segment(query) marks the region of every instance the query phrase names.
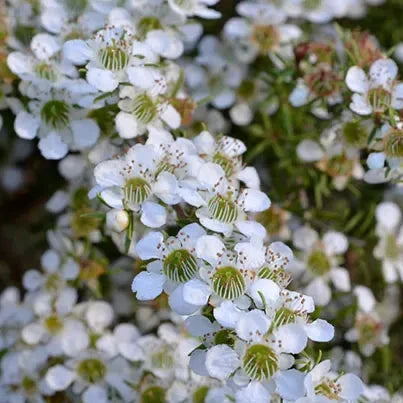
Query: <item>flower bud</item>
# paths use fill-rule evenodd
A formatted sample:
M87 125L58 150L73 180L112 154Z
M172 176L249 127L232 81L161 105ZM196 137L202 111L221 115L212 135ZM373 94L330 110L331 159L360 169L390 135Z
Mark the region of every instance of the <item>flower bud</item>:
M121 232L127 228L129 223L129 218L128 213L124 210L113 209L108 212L106 216L106 224L108 228L112 230L117 232Z

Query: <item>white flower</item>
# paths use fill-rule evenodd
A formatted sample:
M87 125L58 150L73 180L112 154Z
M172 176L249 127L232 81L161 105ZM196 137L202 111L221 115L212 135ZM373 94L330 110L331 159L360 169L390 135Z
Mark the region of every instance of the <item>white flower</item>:
M70 40L65 43L63 47L63 53L66 58L77 65L86 65L87 71L87 79L89 83L99 90L105 92L109 92L114 90L118 87L119 83L125 80L126 76L126 68L129 64L132 56L132 43L133 39L130 33L119 27L107 26L106 28L97 32L93 39L86 41L79 39Z
M190 16L197 16L208 19L213 19L218 18L222 15L220 13L214 10L208 8L208 7L216 4L220 0L184 0L186 1L178 0L168 0L168 4L173 10L179 14L187 17Z
M305 290L306 293L314 298L316 304L321 305L326 305L329 301L331 297L331 290L328 284L330 280L336 288L341 291L346 292L350 290L350 278L347 270L339 266L340 260L340 255L344 254L348 248L348 241L344 234L334 231L327 231L321 241L315 230L308 227L301 227L294 233L293 244L303 252L301 258L297 260L293 266L294 271L301 274L304 282L310 281Z
M172 290L179 283L187 282L196 276L198 272L199 266L198 260L195 254L195 246L198 239L205 234L205 230L196 223L183 227L178 233L176 237L170 237L165 240L162 233L156 232L151 232L138 242L136 247L136 251L139 257L144 260L155 259L147 265L147 271L139 273L133 281L132 288L133 292L137 292L137 298L141 300L146 299L154 299L165 289Z
M104 201L111 207L117 209L123 208L127 211L132 211L141 215L141 222L148 227L156 228L166 223L167 214L165 208L161 205L153 200L153 195L162 199L165 203L172 204L178 203L181 199L177 194L178 187L176 177L172 174L166 171L161 170L157 160L157 156L152 146L137 144L127 151L127 153L119 158L101 162L95 167L94 174L97 183L101 189L100 194Z
M64 365L59 364L50 368L47 372L45 378L48 385L53 391L63 391L73 384L73 390L77 390L82 396L83 403L90 403L95 398L101 402L108 402L108 392L113 391L119 393L124 402L132 398L132 392L129 386L124 382L129 382L132 374L130 369L125 361L119 357L109 360L102 354L96 351L89 351L79 357L68 362Z
M330 361L326 360L317 365L311 372L307 374L303 382L307 396L311 401L315 401L316 397L321 397L334 400L335 399L350 401L358 399L365 389L362 382L355 374L345 374L340 377L330 371L331 364ZM301 396L301 398L296 400L296 402L301 403L307 400Z
M403 84L397 83L396 79L398 71L396 63L391 59L379 59L372 64L369 72L369 76L359 67L355 66L350 68L346 77L346 83L350 90L354 92L350 108L356 113L362 115L368 115L373 113L384 114L390 107L399 110L403 108Z
M66 155L69 149L74 150L83 150L87 149L95 144L100 134L100 129L93 119L86 118L87 110L79 107L81 99L85 98L85 93L87 94L92 91L87 85L80 80L75 84L79 85L83 84L82 92L80 93L69 90L70 84L64 89L44 91L33 85L27 88L28 94L31 99L28 105L28 111L24 110L20 111L17 115L14 124L15 131L22 139L34 139L37 135L40 139L38 146L45 158L50 159L61 159Z
M379 238L379 241L374 250L374 256L382 261L382 269L385 280L389 283L396 282L399 278L403 280L403 226L401 222L402 213L398 205L391 202L383 202L377 206L376 212L377 224L376 231Z
M247 221L247 213L264 211L270 207L271 202L267 195L255 188L244 188L240 189L234 186L226 177L225 171L220 165L213 163L206 163L200 170L197 178L200 184L201 194L205 201L205 206L197 210L196 214L202 225L211 230L225 234L230 234L235 226L242 232L242 228ZM254 222L255 227L260 225Z

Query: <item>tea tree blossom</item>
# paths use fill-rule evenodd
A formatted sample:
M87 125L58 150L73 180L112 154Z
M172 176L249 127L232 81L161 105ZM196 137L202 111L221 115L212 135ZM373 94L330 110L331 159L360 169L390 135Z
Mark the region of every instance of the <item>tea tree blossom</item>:
M403 275L402 271L403 267L403 238L402 240L403 230L401 223L401 209L395 203L389 202L384 202L379 204L376 211L377 225L377 234L380 240L374 250L374 256L382 261L382 269L385 280L390 283L403 279Z
M333 231L330 231L324 234L322 239L320 239L318 233L310 227L300 227L294 234L293 241L295 246L302 252L301 256L293 267L295 271L301 275L305 282L309 282L305 289L305 293L312 296L318 305L325 305L330 301L332 293L328 283L331 281L336 289L345 292L350 291L350 278L347 270L339 266L341 255L347 251L348 247L348 241L344 234Z
M379 59L372 64L368 76L361 68L354 66L349 69L346 78L346 83L349 89L353 91L352 102L350 105L351 110L360 115L380 114L381 115L387 112L389 108L399 110L403 107L401 91L403 91L403 87L397 80L398 69L396 63L391 59Z

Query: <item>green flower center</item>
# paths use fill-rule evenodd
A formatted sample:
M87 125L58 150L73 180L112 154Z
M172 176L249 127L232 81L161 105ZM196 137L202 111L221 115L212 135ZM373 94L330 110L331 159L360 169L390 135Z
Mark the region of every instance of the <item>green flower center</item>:
M259 48L263 53L271 51L279 45L280 41L280 35L278 29L273 25L264 25L258 24L253 27L252 38Z
M137 27L137 34L142 38L144 38L147 34L149 32L154 30L158 30L162 28L162 26L158 18L154 17L144 17L138 22Z
M89 383L94 384L102 380L105 376L107 372L107 369L104 363L98 359L90 358L84 360L80 362L77 368L77 371L80 377Z
M267 266L263 266L258 273L258 276L263 279L268 279L273 281L278 284L280 284L284 286L288 285L291 279L291 275L283 269L281 268L274 270Z
M135 177L128 180L125 185L123 191L126 202L130 205L137 205L142 203L150 196L151 192L151 188L147 181L139 177Z
M56 74L52 66L46 63L42 63L35 66L35 71L39 76L40 78L45 79L49 81L55 82L56 80Z
M304 0L303 3L303 7L308 10L312 10L317 8L320 5L321 1L322 0Z
M216 345L225 344L231 347L234 347L236 337L234 332L231 330L227 329L223 329L217 332L216 333L214 339L214 344Z
M45 320L44 324L46 329L47 329L50 334L54 335L58 333L62 330L63 326L63 323L61 319L56 315L52 315L48 317Z
M250 99L255 94L256 86L253 80L248 79L244 79L241 83L237 90L238 94L241 98L248 99Z
M244 294L246 287L245 281L242 275L239 270L231 266L226 266L218 269L213 276L211 280L212 284L212 287L216 294L225 299L234 299L238 298Z
M30 396L35 394L37 390L37 386L36 382L32 379L26 376L23 379L22 383L22 387L26 395Z
M192 399L192 403L204 403L209 389L207 386L200 386L193 394Z
M184 10L190 12L194 10L196 3L196 1L194 0L173 0L173 2Z
M332 400L339 400L339 393L342 391L340 385L336 383L329 380L327 380L327 381L320 384L315 387L315 391L317 395L322 395Z
M282 307L276 311L274 318L272 323L274 328L277 328L283 325L294 323L297 317L297 314L293 311L285 307Z
M231 176L234 170L234 165L233 161L222 154L220 153L216 153L213 157L213 162L219 165L224 171L227 177Z
M174 251L167 256L164 261L164 272L167 277L171 280L177 282L185 282L191 279L197 271L198 267L196 258L189 252L184 249Z
M347 143L352 145L359 146L365 145L368 135L366 128L358 121L352 121L344 124L342 129L343 135Z
M270 234L278 234L283 226L283 220L281 210L271 207L271 208L262 212L257 215L257 221L263 225Z
M71 14L71 15L76 17L83 13L83 12L87 6L88 3L87 0L64 0L66 8L68 9Z
M98 55L100 64L106 69L112 71L119 71L124 69L128 65L130 57L118 44L113 44L115 45L105 47L100 50Z
M154 386L147 389L142 393L141 398L141 403L163 403L167 402L165 397L166 393L164 389L162 387Z
M152 354L151 357L151 362L153 367L160 369L168 369L173 367L174 361L173 357L167 349L163 349Z
M386 90L382 87L377 87L379 88L374 88L369 90L368 95L368 100L370 104L373 108L375 112L381 113L385 111L386 107L387 109L391 103L392 99L390 92Z
M249 377L255 380L262 380L267 379L273 376L276 372L278 368L278 359L276 354L270 347L263 345L260 344L251 346L247 349L243 361L243 366L246 373Z
M232 200L227 199L220 195L217 195L208 201L208 210L211 216L215 219L224 223L232 223L236 221L238 217L239 213L238 207L235 202L231 201Z
M48 275L46 279L45 286L46 289L51 292L57 292L62 286L63 282L58 273L53 273L49 275Z
M399 130L392 130L388 133L387 133L384 139L384 148L385 152L388 157L398 158L402 158L403 156L403 131Z
M66 102L58 100L52 100L44 104L41 110L41 117L48 125L54 129L60 130L65 128L69 122L70 106Z
M326 97L331 95L335 93L339 88L339 78L336 72L332 71L327 65L319 68L315 71L305 76L305 79L312 92L313 92L319 97Z
M138 120L144 124L148 124L154 120L158 114L158 110L152 99L148 95L144 93L136 97L133 101L132 108L133 106L133 114Z
M391 234L387 236L385 244L385 256L389 259L393 261L398 259L402 253L402 249L401 248L398 244L396 238L393 234Z
M324 251L320 250L317 250L312 252L308 259L307 264L312 273L317 276L321 276L329 272L331 268L331 265L329 261L328 257Z

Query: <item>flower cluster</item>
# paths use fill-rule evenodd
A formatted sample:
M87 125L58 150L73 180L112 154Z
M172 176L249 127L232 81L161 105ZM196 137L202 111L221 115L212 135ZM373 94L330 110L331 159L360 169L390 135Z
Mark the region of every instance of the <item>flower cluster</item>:
M48 249L40 258L40 270L28 269L22 276L23 292L10 286L0 293L0 401L16 403L65 401L149 403L364 402L399 401L403 376L392 369L402 363L391 353L400 342L393 343L403 276L403 229L400 188L393 185L403 177L403 88L398 65L376 39L368 33L342 28L336 23L363 17L383 0L244 0L236 3L230 17L219 0L7 0L0 36L0 107L4 124L0 139L1 186L13 196L30 192L38 157L48 174L63 178L59 187L47 191L46 213ZM6 239L14 239L14 222Z

